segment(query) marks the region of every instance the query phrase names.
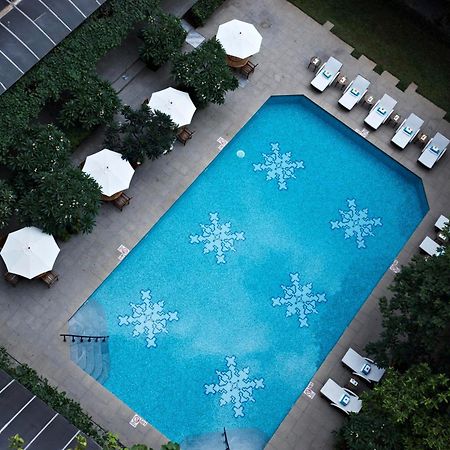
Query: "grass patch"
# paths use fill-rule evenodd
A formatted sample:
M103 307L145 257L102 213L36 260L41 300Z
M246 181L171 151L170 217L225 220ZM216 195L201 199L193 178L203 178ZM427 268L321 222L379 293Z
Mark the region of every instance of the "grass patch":
M359 59L362 55L362 53L355 49L351 52L351 57L352 55L355 59Z
M338 2L334 0L288 0L319 22L323 23L328 20L334 24L333 33L377 63L408 85L412 81L419 86L419 92L444 110L450 113L450 91L448 87L450 83L450 46L436 36L431 33L431 26L426 27L421 25L418 21L408 15L405 10L393 2L378 0L342 0Z

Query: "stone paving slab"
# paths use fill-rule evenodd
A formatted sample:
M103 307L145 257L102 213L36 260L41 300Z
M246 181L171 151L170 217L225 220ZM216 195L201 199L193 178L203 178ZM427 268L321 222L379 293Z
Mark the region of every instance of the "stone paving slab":
M75 236L63 244L55 268L61 279L51 290L39 281L21 282L16 289L0 282L0 341L18 359L29 364L79 402L98 423L118 433L126 444L142 442L157 449L166 438L151 426L132 428L128 423L135 413L130 408L85 373L69 359L68 347L57 337L67 330L67 321L119 263L117 249L121 243L132 249L214 158L220 153L217 140L221 136L229 141L272 94L303 94L353 129L362 129L366 111L361 105L348 112L339 109L337 101L342 92L332 87L321 94L311 91L309 84L314 74L306 69L311 56L316 55L323 59L333 55L342 61L345 74L351 78L360 73L372 82L370 90L377 98L386 92L398 100L398 110L403 116L413 111L425 120L425 130L450 135L450 123L443 121L444 111L415 92L403 92L394 86L394 80L379 75L372 71L373 63L366 58L354 59L348 45L285 0L229 0L212 16L207 25L197 30L207 38L214 36L220 23L236 18L254 23L264 37L261 52L251 59L260 64L246 86L228 94L224 105L211 105L195 114L192 126L196 131L193 139L184 147L177 143L173 151L157 161L147 163L137 170L128 193L133 197L131 204L121 212L106 204L102 206L94 231L90 235ZM422 178L431 209L397 257L401 266L408 262L426 235L434 236L433 223L439 215L450 211L450 159L446 154L431 172L418 165L416 161L420 153L418 147L411 145L402 152L388 144L394 133L394 128L384 126L368 135L367 139L386 153ZM299 392L299 398L266 447L270 450L317 449L332 449L333 431L342 424L343 417L318 395L311 399ZM377 307L377 299L384 294L394 275L388 270L385 274L312 379L316 393L330 375L338 382L344 382L350 375L340 364L340 360L350 344L362 352L367 342L375 338L380 330L380 317ZM144 68L119 92L123 102L135 107L153 92L173 84L170 80L170 66L164 66L155 73ZM102 130L98 130L74 155L74 164L102 148Z

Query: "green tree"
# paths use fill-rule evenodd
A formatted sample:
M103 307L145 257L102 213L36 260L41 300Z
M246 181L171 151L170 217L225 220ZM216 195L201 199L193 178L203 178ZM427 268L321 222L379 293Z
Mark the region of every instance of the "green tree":
M391 365L403 371L414 364L424 362L429 364L435 372L442 372L450 375L450 304L450 250L447 246L447 251L439 256L435 256L427 258L418 255L396 275L390 289L393 293L391 298L381 298L380 303L380 308L383 318L383 330L379 341L368 345L367 350L381 365Z
M176 137L176 132L177 128L168 115L164 114L159 111L153 111L146 105L142 105L139 109L134 110L128 106L123 107L122 111L123 119L121 123L113 123L107 128L104 145L108 148L122 154L124 158L134 165L143 163L146 157L153 160L172 149L173 143Z
M34 176L44 171L52 172L68 165L70 152L70 142L65 136L63 132L53 125L36 125L24 131L23 136L18 142L11 154L8 160L8 166L14 171L22 174L26 177Z
M86 233L91 232L95 224L95 218L98 212L100 205L101 191L99 185L90 177L77 168L69 167L53 172L42 172L34 188L25 194L19 202L19 214L26 225L33 225L42 229L46 232L62 239L67 239L69 235L81 232Z
M0 180L0 229L1 229L7 226L13 212L16 199L16 195L14 190L5 180Z
M218 104L223 104L225 100L225 95L228 90L235 90L238 86L238 81L233 75L226 63L226 54L221 44L214 37L203 44L192 52L185 54L181 54L175 57L172 72L174 79L184 87L192 96L194 101L198 106L203 107L210 102Z
M187 34L181 25L180 19L164 12L158 11L147 19L147 27L142 31L141 36L143 43L139 50L141 59L152 69L155 70L161 66L176 54L179 53Z
M206 21L214 12L220 5L224 3L225 0L198 0L194 5L191 10L193 17L195 26L204 25Z
M79 126L88 131L98 125L109 123L113 118L114 115L120 107L121 103L116 92L112 87L110 83L94 76L86 76L83 82L73 94L71 99L67 101L61 110L59 119L66 129Z
M373 389L362 394L363 408L357 415L352 414L337 434L337 448L351 450L365 450L369 449L386 450L428 450L446 450L450 441L450 419L448 402L450 398L450 381L444 374L433 374L430 368L425 363L411 368L403 374L392 369L388 370L382 382Z

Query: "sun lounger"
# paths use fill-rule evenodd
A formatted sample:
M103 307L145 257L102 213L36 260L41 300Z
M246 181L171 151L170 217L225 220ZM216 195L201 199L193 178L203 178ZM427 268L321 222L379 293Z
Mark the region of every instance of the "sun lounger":
M422 242L419 247L420 247L420 249L426 253L431 256L436 256L441 254L442 252L442 246L429 237L427 236Z
M331 56L327 62L322 65L319 69L315 77L311 82L312 86L321 92L323 92L327 87L331 85L338 75L340 70L343 64Z
M362 100L364 96L367 92L370 82L360 75L358 75L347 87L338 102L339 104L348 110L350 110L358 103Z
M437 220L435 224L435 228L440 231L443 231L446 226L449 226L449 219L443 215L441 215Z
M354 413L358 413L362 406L362 402L356 394L349 390L338 385L335 381L330 378L327 381L320 391L320 393L330 401L332 406L333 406L348 414L352 412Z
M450 141L446 137L439 133L435 133L437 134L432 138L430 140L423 149L418 161L426 167L431 169L433 166L444 154Z
M342 363L348 367L353 371L353 374L369 382L379 382L385 372L385 369L380 368L370 359L362 356L350 347L342 359Z
M377 129L381 124L385 123L392 113L397 101L385 93L382 98L378 101L375 104L368 115L365 119L365 123L375 129Z
M397 130L391 141L393 143L402 149L404 149L408 144L412 142L419 132L421 127L424 122L421 118L412 113L408 118L404 120Z

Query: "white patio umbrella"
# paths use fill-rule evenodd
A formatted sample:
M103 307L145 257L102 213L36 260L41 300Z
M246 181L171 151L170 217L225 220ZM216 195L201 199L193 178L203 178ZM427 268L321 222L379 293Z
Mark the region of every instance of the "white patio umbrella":
M87 157L82 170L94 178L100 186L103 194L106 196L111 196L128 188L134 174L134 170L128 161L124 160L119 153L106 149L104 149L96 153Z
M227 54L227 55L242 59L247 58L259 52L261 45L262 37L255 27L251 24L238 20L234 19L219 26L217 34L217 40L221 43Z
M9 272L31 279L41 274L52 270L55 261L58 255L60 250L52 235L47 234L38 228L34 227L26 227L9 234L3 247L0 253L6 265Z
M170 116L173 122L180 127L190 124L193 116L196 110L196 108L188 93L170 87L152 94L148 106L153 110L158 110Z

